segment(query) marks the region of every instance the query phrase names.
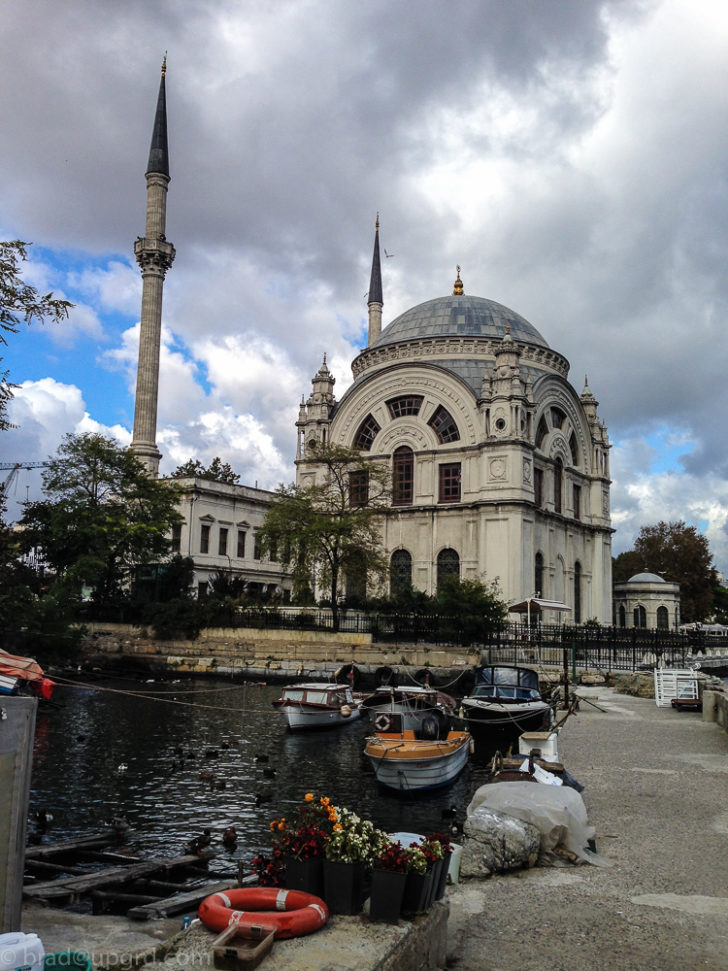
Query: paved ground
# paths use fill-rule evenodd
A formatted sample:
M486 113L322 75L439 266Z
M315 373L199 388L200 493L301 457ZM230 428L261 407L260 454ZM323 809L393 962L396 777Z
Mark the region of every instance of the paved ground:
M588 866L533 870L449 887L448 968L454 971L687 971L700 968L723 971L728 965L728 736L714 725L703 722L700 714L657 708L653 701L620 695L606 689L580 690L605 711L582 702L579 713L565 724L559 738L559 754L571 773L586 786L583 796L596 832L597 850L614 864L607 869ZM80 918L77 927L54 911L24 912L24 929L37 931L49 950L76 947L134 950L157 943L177 927L179 921L139 924L108 918ZM361 918L338 919L357 956L350 959L334 945L336 927L326 949L323 932L317 946L315 968L343 970L380 968L387 931ZM260 968L308 968L303 951L294 954L290 964L279 948ZM177 965L168 961L165 968L201 967L189 953L179 952Z
M448 968L454 971L577 971L595 969L651 971L728 968L728 736L712 724L703 722L700 714L657 708L654 701L620 695L605 689L580 690L606 711L602 712L582 701L578 715L567 722L559 738L559 755L571 773L586 787L583 795L596 836L598 852L614 862L609 869L587 866L534 870L461 885L448 892L451 909L448 932Z

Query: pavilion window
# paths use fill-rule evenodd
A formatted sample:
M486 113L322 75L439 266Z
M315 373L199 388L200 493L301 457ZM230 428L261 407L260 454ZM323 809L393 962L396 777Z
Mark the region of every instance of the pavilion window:
M447 463L439 465L439 502L443 503L460 501L461 495L461 463Z
M573 512L575 520L581 520L581 487L578 485L573 485Z
M414 453L408 446L402 446L395 450L393 458L392 505L409 505L413 503L414 483Z
M392 554L390 562L390 596L395 597L405 592L411 587L412 581L412 559L410 554L407 550L399 549Z
M241 559L245 558L246 538L246 532L243 530L238 530L237 535L237 557Z
M176 524L172 527L171 544L171 552L180 552L181 548L181 524Z
M220 526L219 532L218 551L218 555L223 556L227 556L228 529Z
M460 560L456 550L449 548L445 548L438 553L437 562L437 590L439 593L445 581L450 577L459 578L460 574Z
M558 513L562 512L563 475L563 466L560 460L557 460L555 464L553 473L554 493L554 511Z
M536 468L534 470L534 502L537 508L541 508L543 504L543 470Z
M200 541L200 553L205 554L209 553L210 531L210 524L201 524Z

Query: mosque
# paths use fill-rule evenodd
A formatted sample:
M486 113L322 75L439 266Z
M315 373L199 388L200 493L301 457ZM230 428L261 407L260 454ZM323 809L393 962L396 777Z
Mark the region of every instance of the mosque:
M468 294L458 266L452 292L417 305L383 327L383 293L377 220L368 299L368 345L352 362L353 382L338 401L325 359L312 380L312 392L300 407L297 423L296 477L299 484L314 482L320 471L310 446L315 441L351 447L392 470L391 504L382 513L382 544L390 565L389 585L392 592L408 584L431 595L446 576L497 581L508 603L539 597L568 607L572 624L595 618L606 625L612 622L609 438L587 381L579 394L568 381L569 364L524 317L493 300ZM196 479L182 480L186 493L179 507L186 520L174 545L194 560L198 590L202 591L213 572L228 569L268 589L290 590L290 580L278 564L255 559L254 533L273 494L260 490ZM155 442L163 280L174 259L174 248L165 237L166 194L169 181L164 72L163 68L147 174L147 225L134 250L144 279L133 449L152 475L157 475L160 455ZM350 578L348 593L359 592L360 579Z

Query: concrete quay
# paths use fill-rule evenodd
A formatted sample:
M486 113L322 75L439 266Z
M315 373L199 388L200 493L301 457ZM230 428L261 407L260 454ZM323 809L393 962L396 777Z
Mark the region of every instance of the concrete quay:
M370 924L366 917L335 918L319 933L296 941L279 942L259 967L290 971L423 971L429 967L460 971L649 971L720 971L728 965L728 735L701 714L656 707L654 700L623 695L605 687L576 689L583 699L579 711L566 722L559 735L559 755L572 774L585 786L583 795L596 836L597 850L612 866L567 865L560 868L537 868L454 885L429 917L391 927ZM25 909L22 929L39 933L47 951L75 947L100 954L114 941L117 952L156 946L173 928L171 922L136 924L117 918L75 917L71 941L69 914ZM208 971L211 934L195 924L191 930L176 936L140 967Z

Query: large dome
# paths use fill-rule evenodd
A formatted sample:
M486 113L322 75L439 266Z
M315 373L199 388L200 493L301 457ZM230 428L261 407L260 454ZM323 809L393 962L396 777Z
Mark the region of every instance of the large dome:
M514 340L548 347L547 343L539 332L526 319L503 305L489 299L466 295L453 295L427 301L404 312L385 328L372 346L379 347L398 342L437 337L470 337L503 338L510 323L510 335Z

